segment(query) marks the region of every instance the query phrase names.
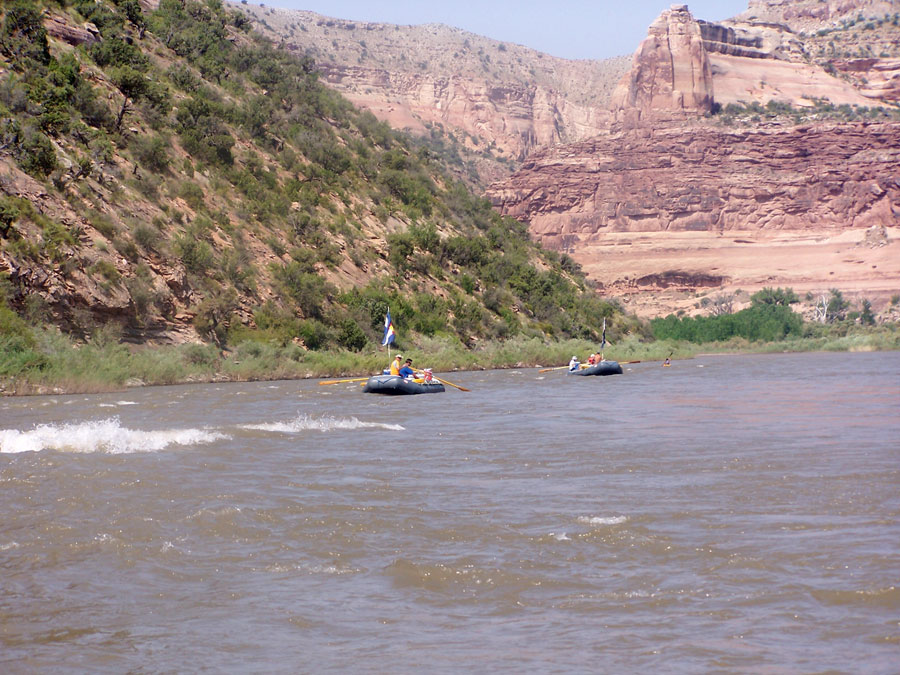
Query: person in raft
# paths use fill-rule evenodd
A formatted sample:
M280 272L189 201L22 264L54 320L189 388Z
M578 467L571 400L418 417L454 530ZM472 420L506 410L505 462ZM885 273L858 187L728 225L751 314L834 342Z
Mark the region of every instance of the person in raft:
M416 373L412 366L412 358L407 358L403 367L398 371L398 375L406 379L413 379L416 377Z
M592 353L589 357L587 362L589 366L592 366L599 362L599 361L596 354Z
M578 360L577 356L573 355L572 359L570 361L569 366L569 371L577 371L580 367L580 363Z
M389 369L389 375L398 375L400 370L402 366L402 354L397 354L395 358L391 363Z

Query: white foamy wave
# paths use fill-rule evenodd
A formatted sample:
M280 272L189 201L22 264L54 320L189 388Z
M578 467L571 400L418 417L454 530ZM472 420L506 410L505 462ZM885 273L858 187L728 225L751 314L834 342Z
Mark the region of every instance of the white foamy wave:
M558 541L569 541L571 540L565 532L559 533L550 532L549 535Z
M186 518L189 520L209 516L215 517L232 515L242 513L241 508L236 506L224 506L220 508L202 508Z
M594 517L582 516L578 518L578 522L591 525L614 525L623 523L627 521L627 516L603 517Z
M339 567L335 565L324 565L301 563L274 563L262 568L265 572L272 573L279 573L299 572L314 575L320 574L331 575L338 575L351 574L357 571L351 568Z
M126 406L137 405L137 402L124 400L122 401L118 401L114 403L102 403L96 405L99 407L109 407Z
M23 431L12 429L0 430L0 453L38 452L44 450L55 450L65 452L121 454L158 451L173 445L187 446L210 443L217 440L231 438L225 434L202 429L138 430L123 427L117 418L103 420L59 425L52 424L40 425L31 430Z
M301 415L293 420L285 422L240 425L241 429L286 433L295 433L310 430L324 432L339 430L350 430L370 428L397 431L406 430L402 425L362 421L354 417L346 418L323 417L317 418L306 415Z

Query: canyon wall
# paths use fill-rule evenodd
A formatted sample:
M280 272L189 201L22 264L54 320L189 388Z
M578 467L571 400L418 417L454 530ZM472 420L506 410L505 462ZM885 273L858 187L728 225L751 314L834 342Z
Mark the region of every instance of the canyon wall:
M618 80L629 70L628 57L599 60L565 60L514 44L501 42L448 26L433 24L406 26L346 21L308 12L236 4L254 21L254 27L288 50L313 57L325 83L395 127L419 132L439 124L472 150L487 151L506 160L518 161L534 150L558 143L577 141L600 133L609 123L608 103Z
M814 292L833 286L868 294L884 303L900 288L900 120L879 113L879 122L847 121L815 112L824 100L832 106L870 106L874 103L848 79L837 78L812 59L806 42L786 25L735 22L727 26L696 22L685 5L674 5L652 24L615 96L613 125L592 139L534 153L513 176L490 187L489 196L500 211L528 223L535 238L574 257L607 294L622 296L631 310L651 315L697 309L690 304L694 295L790 284ZM715 113L730 102L745 106L775 101L807 119L799 125L789 117L749 120L736 126ZM884 232L883 247L862 246L868 231Z
M781 129L737 130L707 125L661 129L631 129L547 151L531 158L510 180L493 186L489 195L503 212L529 222L533 234L550 247L560 248L574 236L583 241L597 240L606 232L656 232L701 231L716 235L733 230L808 230L823 231L900 224L900 123L812 125Z

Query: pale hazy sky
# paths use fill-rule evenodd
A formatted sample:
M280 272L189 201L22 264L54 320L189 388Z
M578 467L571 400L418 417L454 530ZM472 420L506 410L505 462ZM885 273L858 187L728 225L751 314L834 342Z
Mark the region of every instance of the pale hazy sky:
M331 17L356 21L379 22L405 25L409 24L442 23L501 41L519 44L559 57L574 59L596 59L633 53L646 34L647 27L662 11L674 4L669 0L338 0L247 0L252 4L311 11ZM749 0L693 0L685 3L696 18L713 21L729 18L747 9Z

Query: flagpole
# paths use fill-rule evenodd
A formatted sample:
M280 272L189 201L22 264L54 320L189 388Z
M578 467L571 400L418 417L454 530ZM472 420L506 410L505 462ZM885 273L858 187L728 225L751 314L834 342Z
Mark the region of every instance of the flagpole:
M393 341L393 335L389 336L389 333L392 329L392 322L390 316L390 311L388 306L385 318L384 334L383 339L382 345L388 347L389 363L391 358L391 348L390 346Z
M604 361L605 359L603 352L606 344L606 317L604 316L603 320L603 324L601 342L601 361Z

